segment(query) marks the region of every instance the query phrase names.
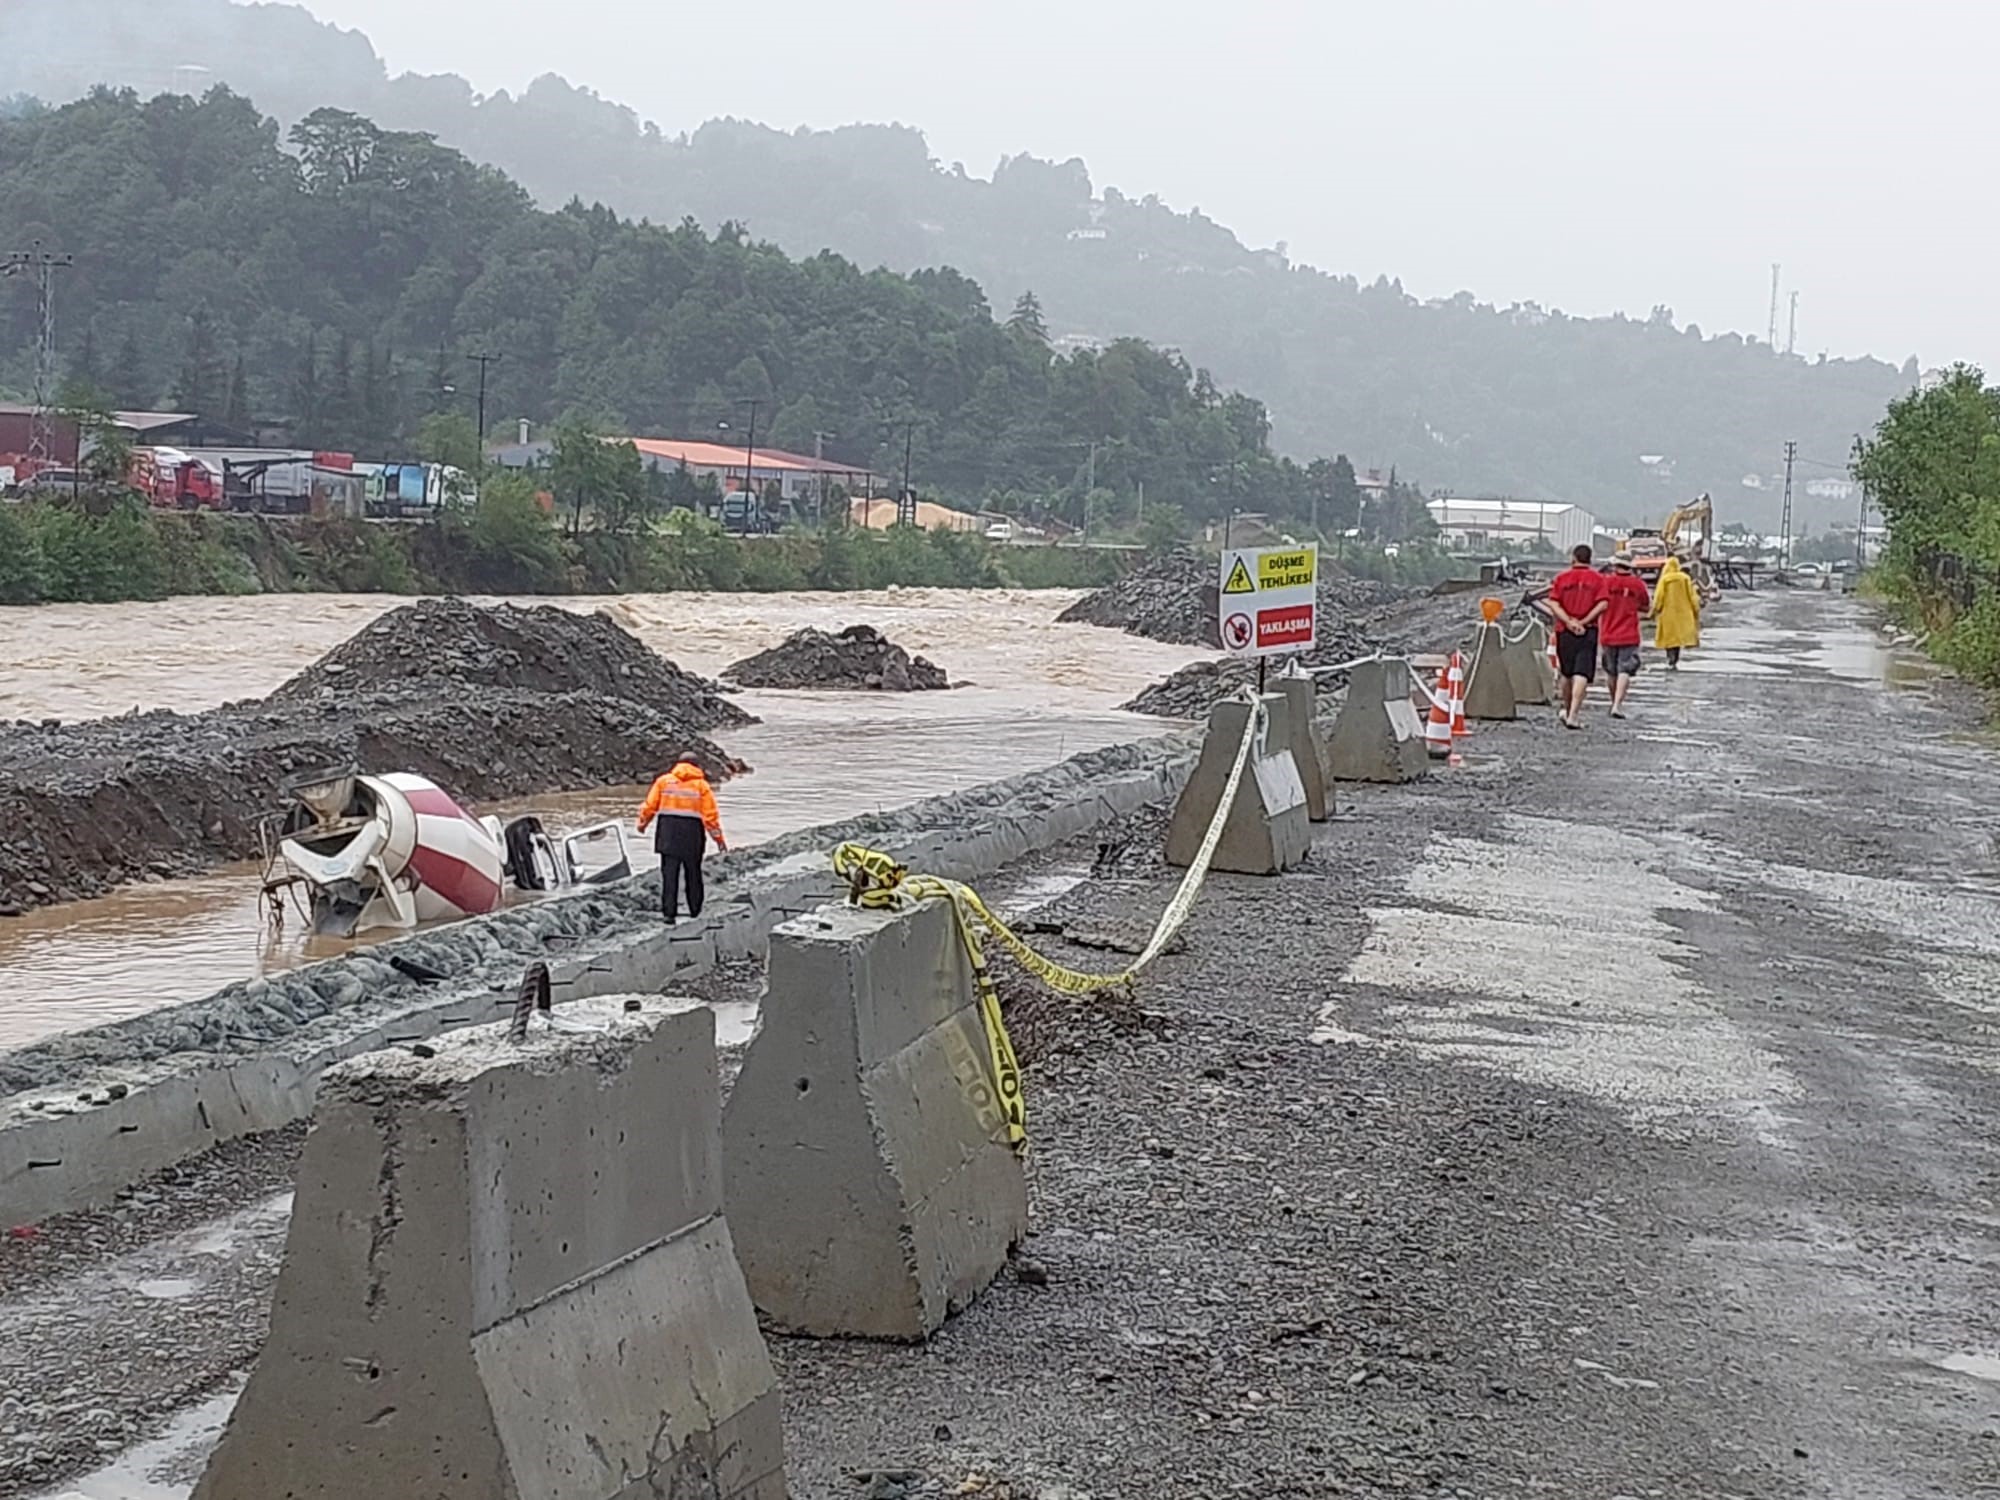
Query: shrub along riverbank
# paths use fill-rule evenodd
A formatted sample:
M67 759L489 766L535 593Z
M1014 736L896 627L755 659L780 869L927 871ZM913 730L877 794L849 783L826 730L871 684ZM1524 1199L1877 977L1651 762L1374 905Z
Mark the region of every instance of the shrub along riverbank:
M1940 379L1892 403L1873 436L1859 444L1852 470L1879 506L1889 535L1874 581L1905 622L1922 631L1932 656L1987 687L2000 687L2000 388L1989 386L1981 370L1961 364Z
M0 604L145 600L177 595L319 592L562 594L609 592L862 590L893 586L1071 588L1099 587L1123 570L1128 554L1086 549L995 545L978 536L902 529L738 538L682 512L651 529L618 535L587 531L575 538L558 531L534 506L482 505L469 515L410 525L162 512L131 502L96 511L55 503L0 504Z

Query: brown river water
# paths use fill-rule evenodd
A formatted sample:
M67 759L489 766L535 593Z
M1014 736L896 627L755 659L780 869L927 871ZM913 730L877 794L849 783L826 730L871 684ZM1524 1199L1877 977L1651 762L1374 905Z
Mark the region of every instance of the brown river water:
M755 770L717 793L732 844L749 845L795 830L1010 776L1091 749L1161 733L1171 726L1115 709L1136 691L1203 653L1053 620L1077 595L1058 591L905 590L871 594L639 595L538 602L605 612L681 666L709 675L807 625L830 629L865 620L972 686L945 694L744 693L737 699L765 722L716 736ZM369 595L274 595L240 599L183 598L148 604L0 609L0 718L86 718L157 706L188 712L267 692L403 599ZM104 898L44 909L0 924L0 1049L201 996L232 981L331 956L351 945L304 936L296 919L276 933L265 923L255 867L232 865L197 879L133 886ZM642 787L529 798L504 810L534 808L560 829L635 814Z

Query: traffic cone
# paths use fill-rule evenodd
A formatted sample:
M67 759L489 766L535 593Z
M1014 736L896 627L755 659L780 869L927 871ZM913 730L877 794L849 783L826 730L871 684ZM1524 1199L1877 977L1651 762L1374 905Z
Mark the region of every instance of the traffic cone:
M1454 739L1468 736L1470 732L1464 710L1465 675L1462 653L1455 650L1451 655L1447 669L1450 716L1450 731Z
M1435 759L1457 758L1453 753L1453 739L1448 701L1448 669L1441 669L1435 692L1430 695L1430 707L1425 729L1426 750Z

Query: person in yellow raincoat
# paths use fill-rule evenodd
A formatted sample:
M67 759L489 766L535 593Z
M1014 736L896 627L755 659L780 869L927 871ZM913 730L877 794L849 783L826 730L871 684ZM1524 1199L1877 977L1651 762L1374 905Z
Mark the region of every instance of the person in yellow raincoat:
M1678 558L1670 557L1664 563L1647 617L1655 621L1655 644L1666 653L1669 670L1677 670L1682 650L1699 646L1700 594L1693 580L1682 568Z

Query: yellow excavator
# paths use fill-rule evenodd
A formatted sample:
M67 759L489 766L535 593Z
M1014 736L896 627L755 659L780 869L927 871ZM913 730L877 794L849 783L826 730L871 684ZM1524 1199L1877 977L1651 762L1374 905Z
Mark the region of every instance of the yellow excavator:
M1636 570L1651 581L1658 573L1669 556L1680 555L1698 585L1706 587L1709 580L1710 560L1714 538L1712 501L1706 493L1696 500L1673 510L1658 529L1634 528L1627 543Z

